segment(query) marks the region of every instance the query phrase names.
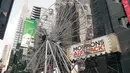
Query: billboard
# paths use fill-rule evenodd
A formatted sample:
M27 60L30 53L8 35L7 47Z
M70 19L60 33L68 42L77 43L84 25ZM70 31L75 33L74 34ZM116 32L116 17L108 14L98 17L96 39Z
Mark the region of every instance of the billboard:
M128 0L122 0L122 3L124 7L126 14L128 18L128 22L130 23L130 5Z
M36 24L37 24L35 20L31 20L30 18L26 18L25 22L24 23L24 33L23 34L21 46L24 47L30 47L28 46L33 47L34 45L33 41L34 43L34 37L36 33L35 31L36 29Z
M81 43L73 45L70 47L69 54L70 59L75 59L88 57L102 54L114 52L120 52L120 49L118 40L115 34L110 34L108 35L107 35L100 37L90 40L86 41L85 43Z

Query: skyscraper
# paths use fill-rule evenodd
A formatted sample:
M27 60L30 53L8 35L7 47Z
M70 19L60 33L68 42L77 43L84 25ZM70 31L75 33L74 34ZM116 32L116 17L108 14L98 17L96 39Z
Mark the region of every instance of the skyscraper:
M28 0L25 0L25 3L22 10L19 20L18 24L15 35L14 44L13 45L13 49L17 49L16 46L19 46L19 48L22 40L23 31L24 27L23 29L24 25L24 22L26 18L28 11Z
M36 34L35 39L36 37L35 44L35 48L37 49L40 47L42 40L43 42L42 37L45 35L51 34L49 33L52 31L52 27L55 23L54 24L55 17L54 10L53 9L49 9L42 7L38 7L42 9L41 10L39 20L37 25Z
M2 63L5 67L2 69L2 73L4 73L4 70L5 72L8 66L11 53L11 45L5 45L3 53L2 62Z
M0 0L0 39L3 39L5 32L8 21L10 14L13 3L14 0Z
M73 44L75 41L75 43L82 42L82 43L89 39L91 39L92 36L93 38L93 31L92 18L90 6L90 1L88 0L78 0L74 1L70 0L66 1L68 0L56 0L56 7L55 5L57 12L57 20L58 18L57 22L63 23L67 20L69 20L67 21L72 23L68 24L69 25L73 24L72 27L73 28L68 29L68 32L71 32L73 32L69 34L69 33L68 34L66 37L67 39L69 36L69 40L72 40ZM69 13L70 13L70 15L68 14L68 18L67 16L67 13ZM64 19L64 22L60 20L62 18L63 21ZM73 17L71 20L70 17L73 16ZM58 16L61 18L59 20ZM65 5L64 6L64 7L61 6ZM73 23L74 20L75 23ZM67 11L66 9L67 7ZM60 23L56 23L58 24Z
M74 1L68 0L57 0L56 5L57 14L56 17L56 24L57 28L62 28L62 29L58 31L60 32L56 32L58 38L59 35L60 37L56 40L63 41L64 44L72 44L80 42L79 33L79 15L78 11L76 7L77 7L77 5ZM68 25L68 29L67 27Z
M92 39L93 35L93 30L92 17L90 6L90 4L86 2L87 3L84 2L83 4L81 1L81 6L80 4L79 9L78 13L79 11L79 16L83 16L84 14L84 17L82 17L79 19L80 23L79 26L80 24L80 29L79 27L80 31L80 40L82 43L86 41L87 40Z
M41 7L33 6L32 12L31 15L31 19L36 20L34 19L39 19L40 17L41 11Z
M129 19L126 14L127 14L126 9L125 8L130 5L127 4L129 4L129 0L90 0L90 4L92 12L92 16L94 29L94 38L99 37L105 35L107 35L111 33L115 33L118 38L119 42L120 42L121 52L119 53L107 54L110 55L109 58L106 56L98 57L94 57L98 59L99 59L98 64L101 68L99 68L99 71L102 73L111 72L114 71L110 68L108 68L108 65L112 67L114 69L118 70L119 73L128 73L130 68L129 64L130 58L129 59L130 54L129 47L130 49L129 41L130 43L129 37L130 39L130 32L129 25L128 21ZM114 58L115 56L115 60L118 62L115 62L109 59L113 57ZM85 62L87 63L86 67L88 67L89 66L87 62L89 61ZM100 63L104 63L105 64L100 64ZM124 3L125 5L123 8ZM129 8L128 9L129 11ZM119 67L116 67L117 66Z

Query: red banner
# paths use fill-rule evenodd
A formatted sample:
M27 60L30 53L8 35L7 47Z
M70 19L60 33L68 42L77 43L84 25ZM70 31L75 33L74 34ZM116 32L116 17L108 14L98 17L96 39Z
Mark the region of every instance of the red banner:
M130 6L128 0L122 0L122 3L124 7L126 14L128 18L128 22L130 23Z

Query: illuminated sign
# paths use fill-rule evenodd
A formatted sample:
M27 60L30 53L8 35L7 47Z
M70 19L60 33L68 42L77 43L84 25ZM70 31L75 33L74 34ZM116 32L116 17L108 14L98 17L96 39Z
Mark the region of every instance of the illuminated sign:
M84 42L86 43L81 43L73 45L70 47L70 52L69 56L71 56L71 59L84 58L90 56L97 55L103 53L101 54L105 54L106 51L107 53L114 52L118 52L116 51L120 52L120 49L117 37L116 38L115 34L111 34L107 35L97 38Z
M92 52L93 53L101 52L105 50L105 47L104 40L103 39L96 41L92 42L85 47L87 52L88 50Z
M84 51L82 47L81 49L81 46L79 46L74 48L73 49L74 53L72 54L75 56L80 56L84 55Z
M90 53L94 53L101 52L105 51L105 45L103 39L89 43L81 44L83 45L72 46L73 48L74 53L73 51L73 53L74 57L81 56L83 56L85 53L85 51Z
M130 23L130 6L128 0L122 0L122 3L124 7L126 14L128 18L128 22Z

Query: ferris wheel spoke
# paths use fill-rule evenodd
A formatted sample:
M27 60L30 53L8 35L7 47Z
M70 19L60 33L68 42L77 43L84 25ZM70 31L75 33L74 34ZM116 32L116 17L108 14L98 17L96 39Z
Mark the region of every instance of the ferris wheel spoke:
M53 57L55 64L56 62L56 67L58 68L58 72L61 73L59 67L57 63L57 61L55 57L53 52L52 47L49 41L48 40L49 48Z

